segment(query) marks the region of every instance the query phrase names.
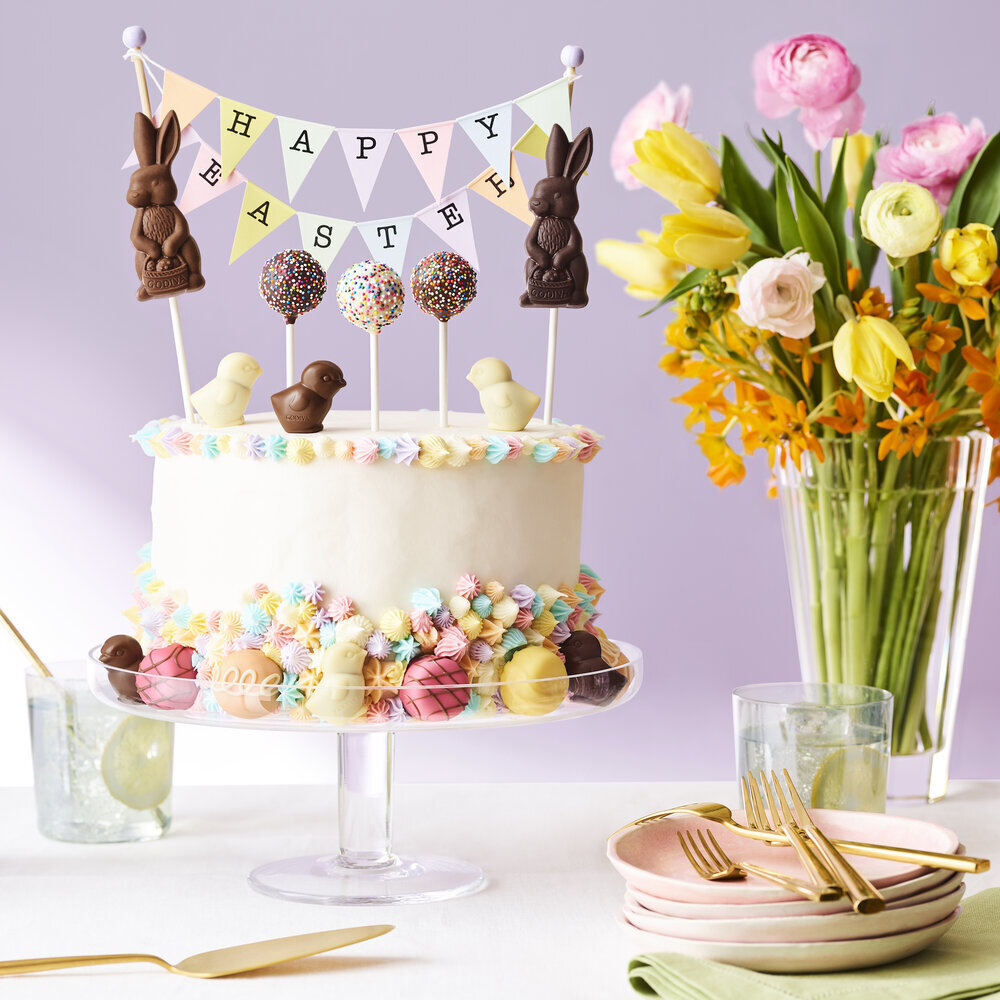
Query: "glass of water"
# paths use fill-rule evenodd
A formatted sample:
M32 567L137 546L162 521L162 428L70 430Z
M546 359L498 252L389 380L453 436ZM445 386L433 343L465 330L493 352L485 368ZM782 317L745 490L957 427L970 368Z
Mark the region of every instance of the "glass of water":
M857 685L792 682L751 685L738 688L733 693L736 752L739 775L788 771L805 804L812 807L885 812L890 737L892 730L892 694L882 689Z
M55 840L89 843L114 843L157 839L166 833L170 826L173 752L173 726L166 722L138 717L105 706L92 695L87 684L85 663L51 664L52 678L29 673L26 678L38 827L42 834Z

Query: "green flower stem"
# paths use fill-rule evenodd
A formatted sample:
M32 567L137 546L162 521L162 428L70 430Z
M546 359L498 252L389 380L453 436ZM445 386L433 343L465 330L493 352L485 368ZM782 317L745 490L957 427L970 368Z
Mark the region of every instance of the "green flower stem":
M813 633L817 640L813 645L815 655L817 678L820 683L827 683L830 679L826 653L826 645L821 639L824 634L824 621L821 585L819 569L818 544L816 533L818 501L817 491L808 487L805 492L805 499L808 513L804 527L809 547L810 593L810 607L813 623Z
M841 584L842 580L837 549L836 526L833 508L833 463L831 456L819 465L819 521L823 555L821 579L821 589L824 619L824 637L829 678L833 682L844 682L841 625ZM832 365L822 365L822 396L826 397L834 391L836 376ZM830 440L834 434L833 428L824 426L824 438Z
M917 283L921 281L922 278L919 255L915 255L906 259L903 268L903 295L904 301L914 298L919 294L916 288Z
M814 150L814 169L815 187L817 195L822 199L822 162L820 150Z
M885 608L885 589L894 525L900 500L895 493L896 478L899 466L899 457L892 452L884 462L885 469L881 485L878 484L877 472L869 478L869 498L873 510L871 542L871 581L869 589L869 602L868 617L871 624L866 662L871 665L869 683L876 682L875 669L878 659L880 631L876 624L881 621ZM869 459L877 461L875 441L871 440L868 446Z
M865 684L867 677L867 598L869 555L868 525L865 507L865 477L866 473L865 444L861 434L852 434L850 469L850 484L848 489L846 548L846 585L847 589L846 632L847 661L845 665L845 674L853 684Z
M892 556L888 595L882 602L880 610L881 629L876 642L878 653L875 672L875 686L891 690L891 674L893 640L900 614L905 572L904 556L906 529L909 518L912 495L908 489L899 491L891 550Z

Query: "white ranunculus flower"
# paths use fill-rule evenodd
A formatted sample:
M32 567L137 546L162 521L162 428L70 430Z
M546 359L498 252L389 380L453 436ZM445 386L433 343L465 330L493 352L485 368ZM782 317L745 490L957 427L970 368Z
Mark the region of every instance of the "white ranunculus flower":
M865 198L861 211L861 227L863 236L884 251L895 268L904 260L928 250L938 238L942 224L942 215L935 198L925 187L909 182L887 182L871 190Z
M795 339L804 339L812 333L815 325L813 296L826 282L822 264L812 261L807 253L801 252L788 257L763 259L751 266L739 281L738 290L740 301L738 315L749 326Z

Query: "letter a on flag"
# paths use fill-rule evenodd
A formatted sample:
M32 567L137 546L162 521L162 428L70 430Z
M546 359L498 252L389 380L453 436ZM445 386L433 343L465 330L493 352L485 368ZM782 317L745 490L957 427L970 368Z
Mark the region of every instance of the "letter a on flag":
M328 270L354 227L354 223L350 221L313 214L298 212L298 218L303 249L310 253L324 269Z
M397 134L408 152L435 200L439 200L442 195L451 140L455 122L450 121L398 130Z
M333 126L287 118L279 117L278 122L289 200L293 200L303 181L314 164L334 131Z
M295 214L294 209L251 182L247 182L236 230L230 260L230 264L270 233L275 230Z
M459 254L464 257L478 270L479 266L467 193L466 189L462 189L417 213L415 217L419 219L439 237L447 243Z
M515 158L511 153L510 162L510 180L507 184L491 166L468 184L468 188L527 224L531 224L535 218L529 207L527 195Z
M185 127L219 95L208 89L169 70L165 70L162 102L161 107L168 110L173 109L177 115L181 129Z
M458 123L469 136L485 158L505 181L510 159L512 105L507 103L458 118Z
M220 123L222 171L224 177L228 177L251 147L263 133L274 117L273 114L251 106L225 98L220 98Z
M345 129L337 127L337 131L362 207L366 208L394 132L386 129Z
M562 78L517 99L515 102L548 136L554 124L560 124L568 137L572 137L569 94L570 78Z
M182 194L177 204L180 211L186 215L222 194L246 182L246 178L236 169L228 178L222 178L220 154L205 142L200 147Z

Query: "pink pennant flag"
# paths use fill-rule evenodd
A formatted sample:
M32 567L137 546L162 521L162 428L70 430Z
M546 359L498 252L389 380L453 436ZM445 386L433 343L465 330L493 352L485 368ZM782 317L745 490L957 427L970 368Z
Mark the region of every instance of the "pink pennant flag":
M386 129L343 129L338 127L337 131L362 207L366 207L376 181L394 132Z
M470 209L466 188L460 190L417 213L415 217L421 221L456 252L466 258L477 271L479 267Z
M181 212L186 214L191 212L224 193L244 183L246 179L238 170L234 170L227 178L222 178L221 159L220 154L207 144L203 142L196 157L181 197L177 205Z
M442 195L451 140L455 122L450 121L398 130L399 136L435 200L440 200Z

